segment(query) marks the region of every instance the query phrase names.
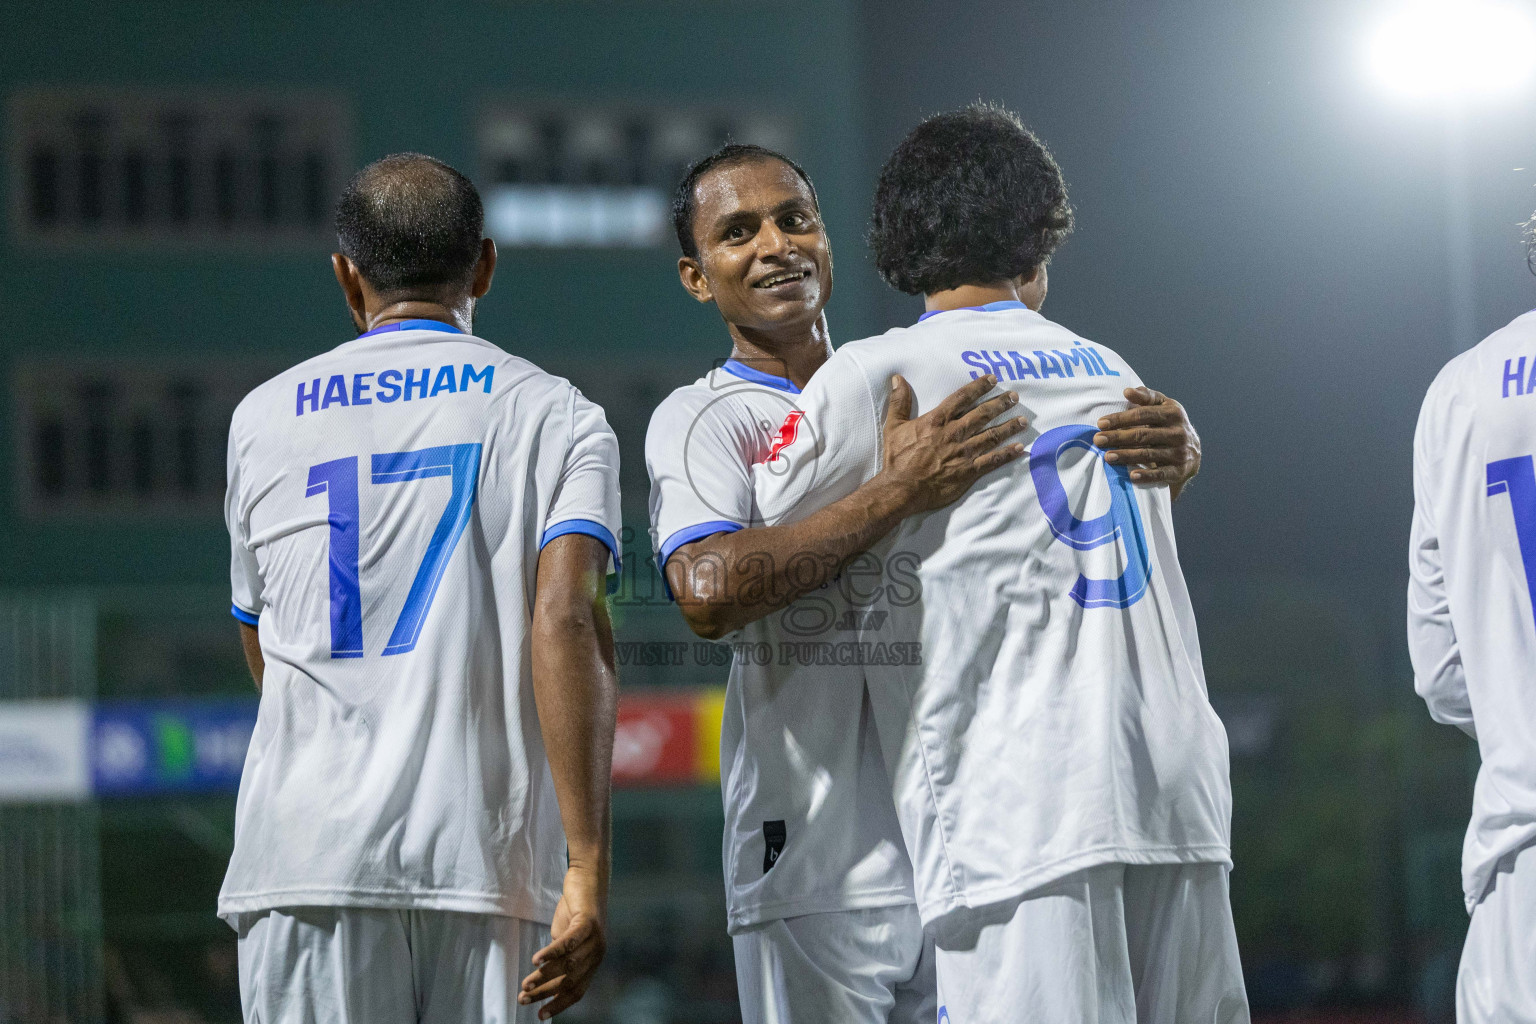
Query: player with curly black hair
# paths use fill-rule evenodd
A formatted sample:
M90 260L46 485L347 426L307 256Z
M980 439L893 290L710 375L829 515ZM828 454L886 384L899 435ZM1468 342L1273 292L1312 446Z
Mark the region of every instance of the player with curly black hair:
M1018 278L1027 283L1037 271L1043 276L1045 266L1073 229L1073 213L1059 166L1044 145L1008 111L996 105L980 104L927 121L898 146L879 175L869 241L880 275L894 288L911 295L940 293L974 282L995 283Z
M930 409L959 384L995 381L1029 427L1008 442L1029 454L983 478L954 503L903 521L875 549L886 567L912 565L915 582L897 591L867 586L874 599L858 622L860 648L919 638L921 658L864 665L867 692L912 867L918 912L932 943L940 1021L1129 1024L1246 1024L1249 1016L1229 898L1231 793L1226 736L1208 701L1190 599L1178 562L1168 489L1143 486L1138 453L1106 451L1107 418L1140 381L1122 356L1041 317L1048 260L1071 228L1072 214L1060 169L1040 141L1002 107L978 105L923 121L896 149L880 176L870 239L881 274L899 289L923 294L927 311L915 325L843 345L816 372L796 402L791 433L753 473L754 510L775 529L807 521L875 478L883 459L878 416L895 380L906 379L916 408Z

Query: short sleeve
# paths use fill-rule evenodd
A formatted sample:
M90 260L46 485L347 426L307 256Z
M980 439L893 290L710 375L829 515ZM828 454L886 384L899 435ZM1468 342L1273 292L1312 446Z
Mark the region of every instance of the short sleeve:
M621 572L621 553L616 539L621 526L618 444L601 408L573 389L572 426L569 444L539 542L540 549L557 537L573 533L585 534L601 540L611 553L613 573Z
M678 548L716 533L737 531L752 525L752 483L750 467L753 446L760 451L762 433L752 436L754 425L740 414L730 399L712 395L700 396L684 391L672 394L654 413L646 436L646 458L651 487L649 506L653 547L661 568Z
M849 350L841 349L818 370L800 396L799 408L787 415L765 461L752 469L757 509L768 526L798 521L851 493L879 471L881 456L881 420L886 394L875 395L863 366Z
M232 422L228 443L226 473L225 518L231 546L231 614L246 625L256 626L264 606L259 565L249 543L249 524L242 486L236 428Z

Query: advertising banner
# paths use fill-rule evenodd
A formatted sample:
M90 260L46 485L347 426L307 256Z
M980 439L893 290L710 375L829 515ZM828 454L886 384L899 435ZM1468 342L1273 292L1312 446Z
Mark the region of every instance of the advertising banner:
M84 701L52 700L46 701L0 702L0 803L83 800L90 796L90 773L88 767L88 738L90 730L90 705Z
M247 748L255 725L258 702L255 698L102 702L95 709L91 762L95 793L102 796L229 791L237 790Z
M260 702L254 697L103 701L94 705L83 701L0 702L0 803L73 800L237 791ZM707 785L719 780L719 737L724 691L711 689L627 693L620 700L612 777L617 788Z
M613 757L613 778L616 785L668 785L691 784L695 781L698 740L695 701L690 695L654 695L642 700L623 700L619 705Z

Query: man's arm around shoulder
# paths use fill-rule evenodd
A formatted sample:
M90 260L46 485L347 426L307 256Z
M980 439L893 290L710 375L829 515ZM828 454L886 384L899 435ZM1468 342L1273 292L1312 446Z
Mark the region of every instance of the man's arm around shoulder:
M983 401L996 382L987 376L965 385L923 416L911 418L912 391L904 378L894 377L885 415L880 471L848 494L796 522L715 534L678 549L665 567L667 580L690 627L700 636L715 640L788 605L832 579L855 557L870 548L909 516L944 506L959 498L978 478L1018 458L1025 450L1018 443L1004 444L1029 425L1022 416L993 422L1018 404L1012 391ZM816 458L817 438L807 433L786 442L785 456L802 469ZM846 453L832 448L822 456L835 460Z

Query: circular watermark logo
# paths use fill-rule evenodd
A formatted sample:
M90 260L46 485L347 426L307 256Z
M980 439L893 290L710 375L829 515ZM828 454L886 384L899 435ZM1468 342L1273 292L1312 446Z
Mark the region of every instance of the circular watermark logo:
M821 450L821 441L796 405L793 394L746 383L724 389L693 417L683 443L684 470L691 490L700 503L722 518L734 521L740 514L739 508L722 508L718 463L713 456L718 449L717 433L747 434L750 442L742 449L747 471L786 479L794 466L792 458L813 459L809 472L798 473L791 493L777 494L763 521L749 525L775 525L790 518L802 499L812 491L816 478L814 459ZM806 439L811 443L791 455L782 450ZM755 496L752 503L754 514L758 512Z

